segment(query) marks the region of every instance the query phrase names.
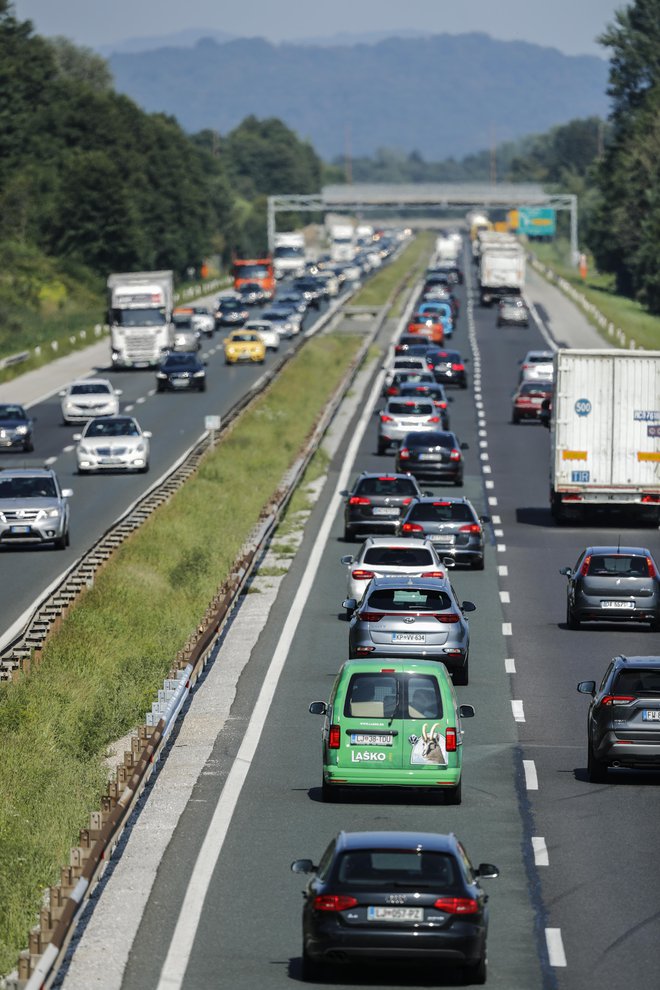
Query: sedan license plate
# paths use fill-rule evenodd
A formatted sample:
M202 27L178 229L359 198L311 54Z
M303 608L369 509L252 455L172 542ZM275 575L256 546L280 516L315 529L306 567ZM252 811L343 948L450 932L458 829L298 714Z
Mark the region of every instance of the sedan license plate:
M624 601L607 600L601 601L600 606L603 609L635 609L635 601Z
M656 721L660 722L660 710L643 710L642 715L642 719L645 721Z
M433 543L439 543L448 544L453 542L453 536L444 534L431 534L430 538Z
M173 379L172 382L173 387L178 388L187 387L189 383L187 379Z
M411 921L423 921L424 917L424 910L422 907L384 906L368 906L367 919L370 921L384 921L388 922Z
M386 516L397 516L400 514L400 510L395 507L374 507L372 511L373 511L373 515Z
M441 460L441 456L433 453L420 453L417 458L421 461L434 461Z
M351 733L350 741L351 745L368 746L392 746L392 736L387 734L375 734Z
M426 642L426 638L425 634L417 633L392 633L392 643L409 644L422 644Z

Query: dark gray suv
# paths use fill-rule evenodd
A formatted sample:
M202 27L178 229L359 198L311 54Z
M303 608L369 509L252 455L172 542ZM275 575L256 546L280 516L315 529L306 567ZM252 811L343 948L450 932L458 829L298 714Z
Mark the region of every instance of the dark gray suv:
M583 621L613 622L645 622L650 624L653 631L660 631L660 580L657 566L649 549L641 547L594 546L585 548L579 556L574 568L564 567L559 572L568 578L566 624L569 629L577 629Z
M592 696L588 717L588 771L591 782L606 782L608 767L646 768L660 769L660 656L617 656L610 663L598 689L595 681L581 681L577 687L578 692Z
M483 523L490 523L490 517L486 515L479 516L468 498L424 497L412 503L400 522L398 533L403 536L430 540L441 557L451 556L457 563L464 563L477 570L484 570L484 538Z
M422 493L413 477L406 474L396 474L363 472L357 479L351 491L346 490L339 493L345 498L344 519L344 541L354 540L358 533L371 532L394 533L401 517L413 500L421 497Z

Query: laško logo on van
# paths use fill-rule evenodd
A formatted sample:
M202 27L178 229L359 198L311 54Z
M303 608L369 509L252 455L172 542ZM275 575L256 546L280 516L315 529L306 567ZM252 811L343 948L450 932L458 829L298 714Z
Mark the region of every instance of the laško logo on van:
M386 753L370 752L355 752L351 751L351 762L384 762L387 758Z

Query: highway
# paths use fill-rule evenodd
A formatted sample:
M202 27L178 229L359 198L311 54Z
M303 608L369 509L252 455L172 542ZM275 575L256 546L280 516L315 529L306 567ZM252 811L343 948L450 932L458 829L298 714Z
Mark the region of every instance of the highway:
M92 946L81 936L63 987L122 986L125 990L284 987L300 981L300 878L288 872L294 857L318 858L338 829L413 829L457 832L474 861L489 860L500 866L501 878L490 882L489 986L502 990L584 990L618 990L627 985L654 985L660 956L659 875L656 819L658 774L613 772L607 785L592 785L586 779L586 700L574 690L579 679L600 678L611 655L657 653L657 638L641 627L590 626L574 632L564 627L565 583L558 568L574 562L583 545L616 539L659 552L658 530L592 526L554 527L547 507L548 433L536 424L511 425L511 394L517 378L517 363L527 349L545 344L537 327L496 329L494 311L469 308L462 289L462 316L453 342L465 354L472 350L470 374L481 386L454 393L450 425L468 445L464 493L492 519L485 572L456 569L452 578L460 597L473 600L470 685L458 688L459 701L475 705L477 716L465 726L463 805L451 808L420 798L358 795L337 804L322 804L320 790L320 721L307 713L309 702L327 698L333 676L346 655L347 633L341 606L346 581L338 559L346 551L338 494L344 474L393 466L393 456L376 456L376 420L361 399L335 450L326 481L307 526L301 546L279 588L264 626L254 630L256 596L245 596L251 619L241 626L241 608L235 620L236 637L251 635L245 665L238 670L204 763L199 768L185 755L185 729L171 754L191 788L155 869L132 883L149 886L143 911L124 925L116 905L104 915L104 903L115 881L112 877L86 923L95 940ZM455 972L354 968L332 971L326 983L338 986L415 987L460 985ZM534 278L529 291L558 339L582 346L589 335L573 310ZM191 707L191 718L230 661L223 648ZM126 964L114 970L113 926L127 930ZM167 804L165 767L146 803ZM133 842L150 843L138 818L123 855L128 864ZM182 405L190 396L157 396ZM147 430L152 402L139 417ZM188 890L191 875L206 881ZM364 379L365 396L374 384Z

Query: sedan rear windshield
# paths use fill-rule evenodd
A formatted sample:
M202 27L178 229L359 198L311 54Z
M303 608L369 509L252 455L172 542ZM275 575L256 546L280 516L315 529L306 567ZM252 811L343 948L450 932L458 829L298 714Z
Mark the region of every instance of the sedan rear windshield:
M364 565L383 567L391 566L422 567L431 566L434 562L430 551L423 548L412 548L375 546L368 549L365 553L363 560Z
M435 412L434 406L428 402L415 402L413 399L399 402L389 402L387 412L397 415L433 415Z
M347 851L339 859L336 876L339 883L351 886L371 886L388 889L392 886L397 888L410 886L416 889L430 888L444 892L461 892L463 888L460 881L459 869L455 859L451 854L427 851L374 849Z
M475 516L469 507L463 503L456 503L438 502L436 503L418 503L412 507L407 517L408 521L423 522L458 522L472 523L476 522Z
M519 395L536 396L541 395L545 396L548 394L553 392L553 388L551 384L537 383L525 383L520 386Z
M612 690L616 695L629 695L653 693L660 694L660 669L636 670L622 670L615 679Z
M649 577L649 569L646 557L622 554L618 555L594 555L589 559L588 576L612 577Z
M427 432L423 433L413 432L407 435L406 440L406 444L409 448L412 447L422 446L428 448L440 446L448 448L453 448L455 444L455 439L452 434L436 432Z
M410 478L396 477L372 477L361 480L356 487L355 494L362 496L415 496L419 493L414 481Z
M426 611L431 612L445 611L451 607L451 602L447 593L439 590L407 587L392 589L377 589L368 597L368 608L381 611L394 612Z

